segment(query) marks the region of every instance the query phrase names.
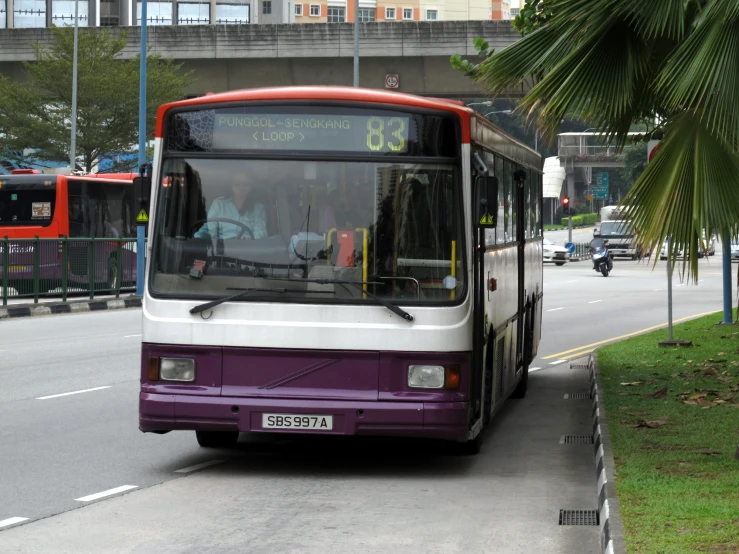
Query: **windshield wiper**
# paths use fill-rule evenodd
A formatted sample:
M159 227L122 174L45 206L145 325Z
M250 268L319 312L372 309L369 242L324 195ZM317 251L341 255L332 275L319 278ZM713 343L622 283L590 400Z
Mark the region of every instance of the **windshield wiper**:
M238 293L198 305L189 310L191 314L197 314L226 302L244 297L255 292L265 292L278 293L280 294L288 291L284 288L280 289L270 288L247 288L245 289L226 289L229 290L241 290Z
M299 279L272 277L261 276L261 278L269 280L277 280L298 282L309 283L313 283L323 285L330 284L343 285L351 285L361 292L373 299L378 303L405 320L410 322L414 321L414 316L397 306L388 301L377 296L362 288L361 285L387 285L387 283L371 281L354 281L344 280L322 279L318 278L310 279Z

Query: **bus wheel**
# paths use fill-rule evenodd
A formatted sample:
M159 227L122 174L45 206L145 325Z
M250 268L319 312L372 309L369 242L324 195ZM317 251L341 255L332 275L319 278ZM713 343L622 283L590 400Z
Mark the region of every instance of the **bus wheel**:
M239 435L239 431L196 431L196 436L198 443L201 447L212 448L226 448L235 446L238 440Z

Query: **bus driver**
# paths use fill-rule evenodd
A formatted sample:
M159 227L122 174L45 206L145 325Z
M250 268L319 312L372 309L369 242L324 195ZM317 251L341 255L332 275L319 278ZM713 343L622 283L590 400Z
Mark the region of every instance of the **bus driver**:
M260 239L267 238L267 220L265 206L260 202L256 201L253 184L247 174L240 174L232 187L232 194L231 198L219 197L214 200L208 212L208 222L204 225L194 234L194 238L231 239L236 238L251 239L252 235L241 226L223 221L211 221L217 219L227 219L240 222L252 231L254 239Z

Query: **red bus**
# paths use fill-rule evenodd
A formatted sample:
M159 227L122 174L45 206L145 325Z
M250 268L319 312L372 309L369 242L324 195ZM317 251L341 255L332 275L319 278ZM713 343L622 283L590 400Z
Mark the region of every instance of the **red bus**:
M32 289L34 278L34 266L38 265L36 280L41 293L57 288L62 275L62 258L63 248L60 239L130 239L136 236L133 181L134 173L84 175L44 175L35 170L15 170L9 175L0 175L0 268L7 266L7 275L0 274L18 294L28 294ZM93 243L79 240L67 242L68 253L67 266L69 283L90 283L90 261L95 266L94 282L110 288L118 288L120 279L123 283L135 281L135 247L131 242L101 241ZM26 239L37 239L58 239L42 240L37 244ZM123 258L119 264L119 249L123 250ZM40 250L38 258L34 261L36 247Z

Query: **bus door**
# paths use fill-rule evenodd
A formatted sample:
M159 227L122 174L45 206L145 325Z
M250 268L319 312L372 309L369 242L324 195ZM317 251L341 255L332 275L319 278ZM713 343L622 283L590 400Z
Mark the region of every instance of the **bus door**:
M133 205L133 187L131 183L109 179L93 179L77 178L68 180L68 193L70 238L75 239L107 238L114 239L135 237ZM135 253L128 244L121 248L120 260L118 242L96 241L91 245L88 240L70 241L69 254L70 278L82 284L90 283L90 272L92 267L94 283L102 283L104 287L115 287L120 265L124 283L135 278Z
M515 202L513 209L516 227L515 232L518 245L518 281L517 310L518 314L517 325L517 335L514 367L513 371L514 377L524 363L524 325L528 323L525 316L525 292L525 233L526 225L525 208L528 202L525 198L526 184L526 172L518 166L513 175Z

